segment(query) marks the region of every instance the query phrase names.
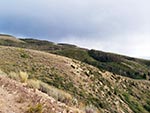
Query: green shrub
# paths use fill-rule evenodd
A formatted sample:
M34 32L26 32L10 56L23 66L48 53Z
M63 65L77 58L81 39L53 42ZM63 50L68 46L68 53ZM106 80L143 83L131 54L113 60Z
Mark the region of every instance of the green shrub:
M29 58L30 56L29 55L24 49L20 48L18 50L20 53L20 57L23 58Z
M19 55L23 58L29 58L29 55L25 53L22 53Z
M38 104L34 106L30 106L26 113L42 113L43 109L42 104L38 103L40 104Z
M143 106L149 113L150 111L150 105L147 105L147 104Z
M129 106L132 110L134 113L145 113L146 112L142 105L138 102L130 95L127 93L123 93L124 98L123 99Z
M150 100L147 100L146 104L143 106L149 113L150 111Z

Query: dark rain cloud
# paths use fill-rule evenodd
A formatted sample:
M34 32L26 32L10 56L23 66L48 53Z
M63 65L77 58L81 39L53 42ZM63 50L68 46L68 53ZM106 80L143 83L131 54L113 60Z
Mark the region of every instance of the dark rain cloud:
M16 36L31 37L46 39L57 42L65 42L77 44L81 46L91 48L100 49L108 51L116 52L133 56L141 57L146 56L150 56L148 52L149 48L148 43L150 40L150 6L149 8L150 1L148 0L136 1L138 0L107 0L103 1L97 0L38 0L33 1L29 0L4 0L0 2L0 33L7 33L12 34Z

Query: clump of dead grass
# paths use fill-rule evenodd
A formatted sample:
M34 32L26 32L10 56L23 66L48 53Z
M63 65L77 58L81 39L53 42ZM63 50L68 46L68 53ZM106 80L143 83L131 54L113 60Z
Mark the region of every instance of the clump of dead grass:
M27 72L20 71L19 74L20 80L22 83L26 83L28 79L28 75Z
M40 83L41 81L34 79L29 79L27 82L27 86L34 89L40 89Z
M38 80L29 79L27 82L27 86L29 86L29 87L34 89L38 89L43 92L54 98L54 99L63 103L69 104L72 105L73 99L73 98L70 94L65 92L62 90L58 89L43 82Z
M20 71L19 73L13 72L11 72L7 75L8 77L17 81L19 81L23 83L26 83L28 79L28 75L27 72Z
M46 93L50 96L51 96L57 100L58 101L68 104L70 103L71 105L72 101L72 96L68 93L67 93L62 90L56 88L45 83L41 82L40 85L40 89L41 91Z

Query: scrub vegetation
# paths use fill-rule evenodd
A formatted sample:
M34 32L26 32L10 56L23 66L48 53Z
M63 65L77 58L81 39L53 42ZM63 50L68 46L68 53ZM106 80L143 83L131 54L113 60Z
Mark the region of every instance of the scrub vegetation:
M73 45L63 44L55 44L51 42L37 40L31 39L20 39L24 42L19 42L19 44L14 43L14 46L11 42L9 46L0 46L0 57L1 55L0 64L0 73L4 72L6 76L19 82L26 85L27 88L31 88L35 91L37 90L42 92L53 98L58 102L60 102L70 107L74 107L77 111L89 113L129 113L149 113L150 109L149 108L150 87L149 76L149 61L141 59L132 58L125 56L118 55L94 50L89 50L77 47ZM44 107L37 104L35 104L28 107L30 112L40 108L40 110ZM11 47L16 46L18 47Z

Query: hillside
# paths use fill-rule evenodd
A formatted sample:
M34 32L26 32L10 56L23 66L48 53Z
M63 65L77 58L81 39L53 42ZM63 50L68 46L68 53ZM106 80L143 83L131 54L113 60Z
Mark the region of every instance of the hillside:
M148 60L139 59L121 55L110 53L105 52L96 50L90 50L82 48L80 48L74 45L60 43L56 44L52 42L42 40L32 39L17 39L21 41L18 43L17 43L14 41L5 40L5 43L1 43L0 44L0 45L9 46L19 47L24 48L38 50L47 52L64 56L78 60L82 62L87 63L96 67L100 69L105 70L111 72L115 74L119 74L119 75L128 77L136 79L145 79L149 80L150 76L150 61ZM1 42L1 38L0 41Z
M26 85L8 78L5 74L1 72L0 75L0 113L55 113L62 112L64 113L69 112L69 113L78 111L81 112L83 112L77 109L69 107L68 106L64 104L59 102L53 98L48 96L48 95L43 93L38 90L34 90L26 86Z
M63 103L70 107L74 107L79 110L78 112L82 111L88 113L98 113L96 112L105 113L150 113L150 99L149 101L150 93L150 82L146 80L137 80L126 77L121 76L104 70L100 70L97 68L82 62L76 60L61 56L40 51L35 50L11 47L0 46L0 69L8 75L8 77L19 81L18 77L17 77L19 73L24 72L28 73L28 79L24 80L29 86L45 93L54 98L58 101Z

